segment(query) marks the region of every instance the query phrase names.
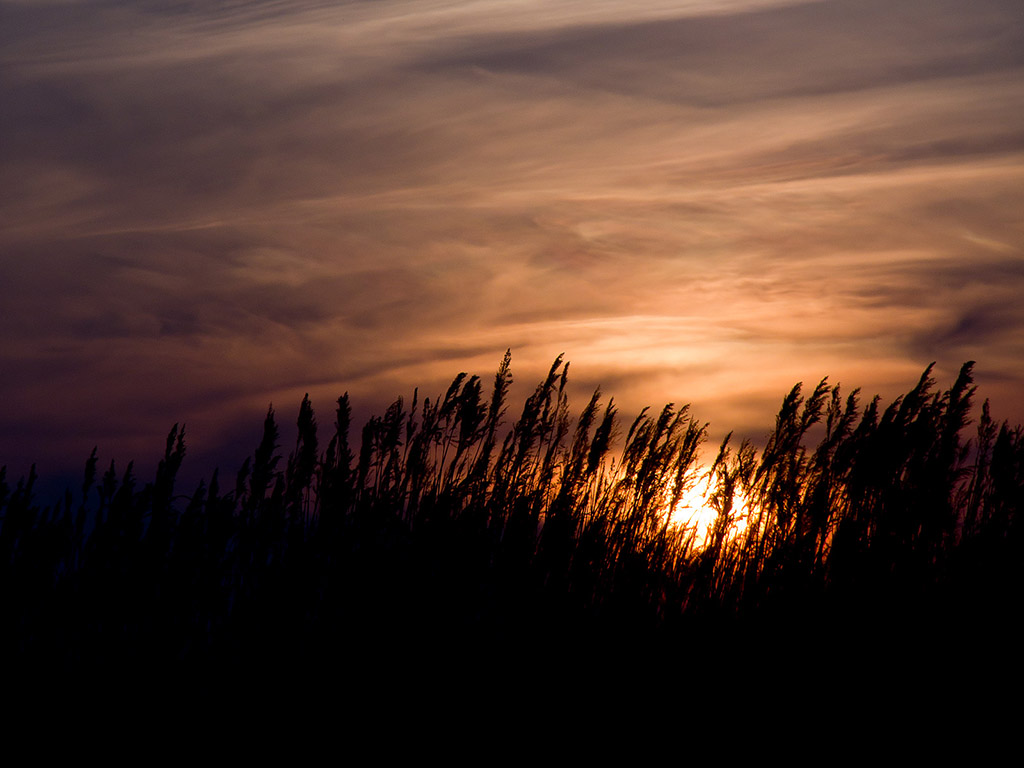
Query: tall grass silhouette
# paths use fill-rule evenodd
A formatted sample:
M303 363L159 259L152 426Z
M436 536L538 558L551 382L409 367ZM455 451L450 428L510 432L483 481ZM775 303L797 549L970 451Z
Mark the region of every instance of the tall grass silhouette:
M169 668L307 663L342 664L371 648L411 658L472 640L481 654L521 639L647 636L680 637L709 626L776 626L776 622L808 621L958 621L968 615L976 628L995 625L1019 603L1024 552L1020 523L1024 491L1024 442L1021 427L994 423L985 402L972 439L966 437L975 391L969 362L948 390L937 390L929 367L910 391L886 406L823 381L807 392L798 384L785 397L762 450L727 436L710 465L701 464L708 431L685 406L642 411L627 425L598 389L575 416L567 396L568 364L559 356L514 417L510 417L511 354L506 353L488 390L480 377L459 373L443 395L396 400L353 439L349 395L338 398L328 437L322 434L308 395L299 406L296 445L282 454L275 410L268 409L258 445L226 488L218 470L184 496L175 482L186 453L185 428L172 426L153 481L140 485L131 463L100 472L96 451L86 460L82 485L49 506L37 502L35 468L12 487L0 468L0 588L5 659L66 670L108 664ZM671 515L699 482L717 516L705 535Z

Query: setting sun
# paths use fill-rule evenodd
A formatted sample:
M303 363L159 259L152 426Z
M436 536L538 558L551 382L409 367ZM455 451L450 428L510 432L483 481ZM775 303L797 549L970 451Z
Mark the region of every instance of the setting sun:
M670 523L681 529L693 529L695 545L703 548L708 542L714 525L719 516L719 512L710 497L715 492L708 479L703 479L686 491L670 515ZM728 526L725 537L729 539L736 537L746 528L750 511L747 497L740 491L736 491L733 496Z

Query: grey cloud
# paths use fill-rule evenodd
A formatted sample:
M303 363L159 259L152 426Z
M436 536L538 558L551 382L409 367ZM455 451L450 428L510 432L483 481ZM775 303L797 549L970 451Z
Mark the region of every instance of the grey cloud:
M957 317L951 327L940 330L920 342L927 350L940 350L944 352L949 348L959 348L965 346L985 346L994 338L1005 334L1009 325L1019 323L1020 317L1015 317L1004 308L982 305L974 307Z
M898 7L873 0L849 0L773 8L730 16L698 17L652 23L561 29L544 34L503 35L466 43L468 49L419 64L442 69L471 67L560 79L573 86L710 107L774 98L815 96L1016 69L1024 65L1024 27L1006 23L1007 2L966 3L960 0L901 2Z

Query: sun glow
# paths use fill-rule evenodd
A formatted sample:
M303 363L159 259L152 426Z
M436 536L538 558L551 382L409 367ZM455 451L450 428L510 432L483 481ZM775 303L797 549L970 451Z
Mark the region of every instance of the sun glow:
M693 530L697 547L704 547L709 543L712 532L720 513L713 498L715 489L711 485L711 480L702 480L686 490L670 514L670 522L680 529ZM733 492L732 502L726 529L726 539L736 538L747 526L750 515L750 503L746 496L740 489Z

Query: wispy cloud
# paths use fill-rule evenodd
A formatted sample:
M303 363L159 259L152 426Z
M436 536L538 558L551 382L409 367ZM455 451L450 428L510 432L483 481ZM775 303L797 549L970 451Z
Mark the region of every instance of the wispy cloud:
M87 450L98 439L136 450L177 420L189 420L212 444L267 403L314 389L328 399L347 388L376 403L420 384L437 385L458 368L490 369L509 345L526 377L560 351L577 362L581 387L601 382L626 405L692 400L699 415L723 429L771 420L770 406L793 381L829 375L869 390L898 391L934 358L949 377L964 358L977 358L982 385L1007 415L1024 419L1014 395L1024 378L1024 310L1016 299L1024 289L1024 29L1018 3L1005 0L665 3L381 0L375 3L111 2L0 3L0 282L5 288L0 341L3 462ZM49 424L46 444L28 440Z

